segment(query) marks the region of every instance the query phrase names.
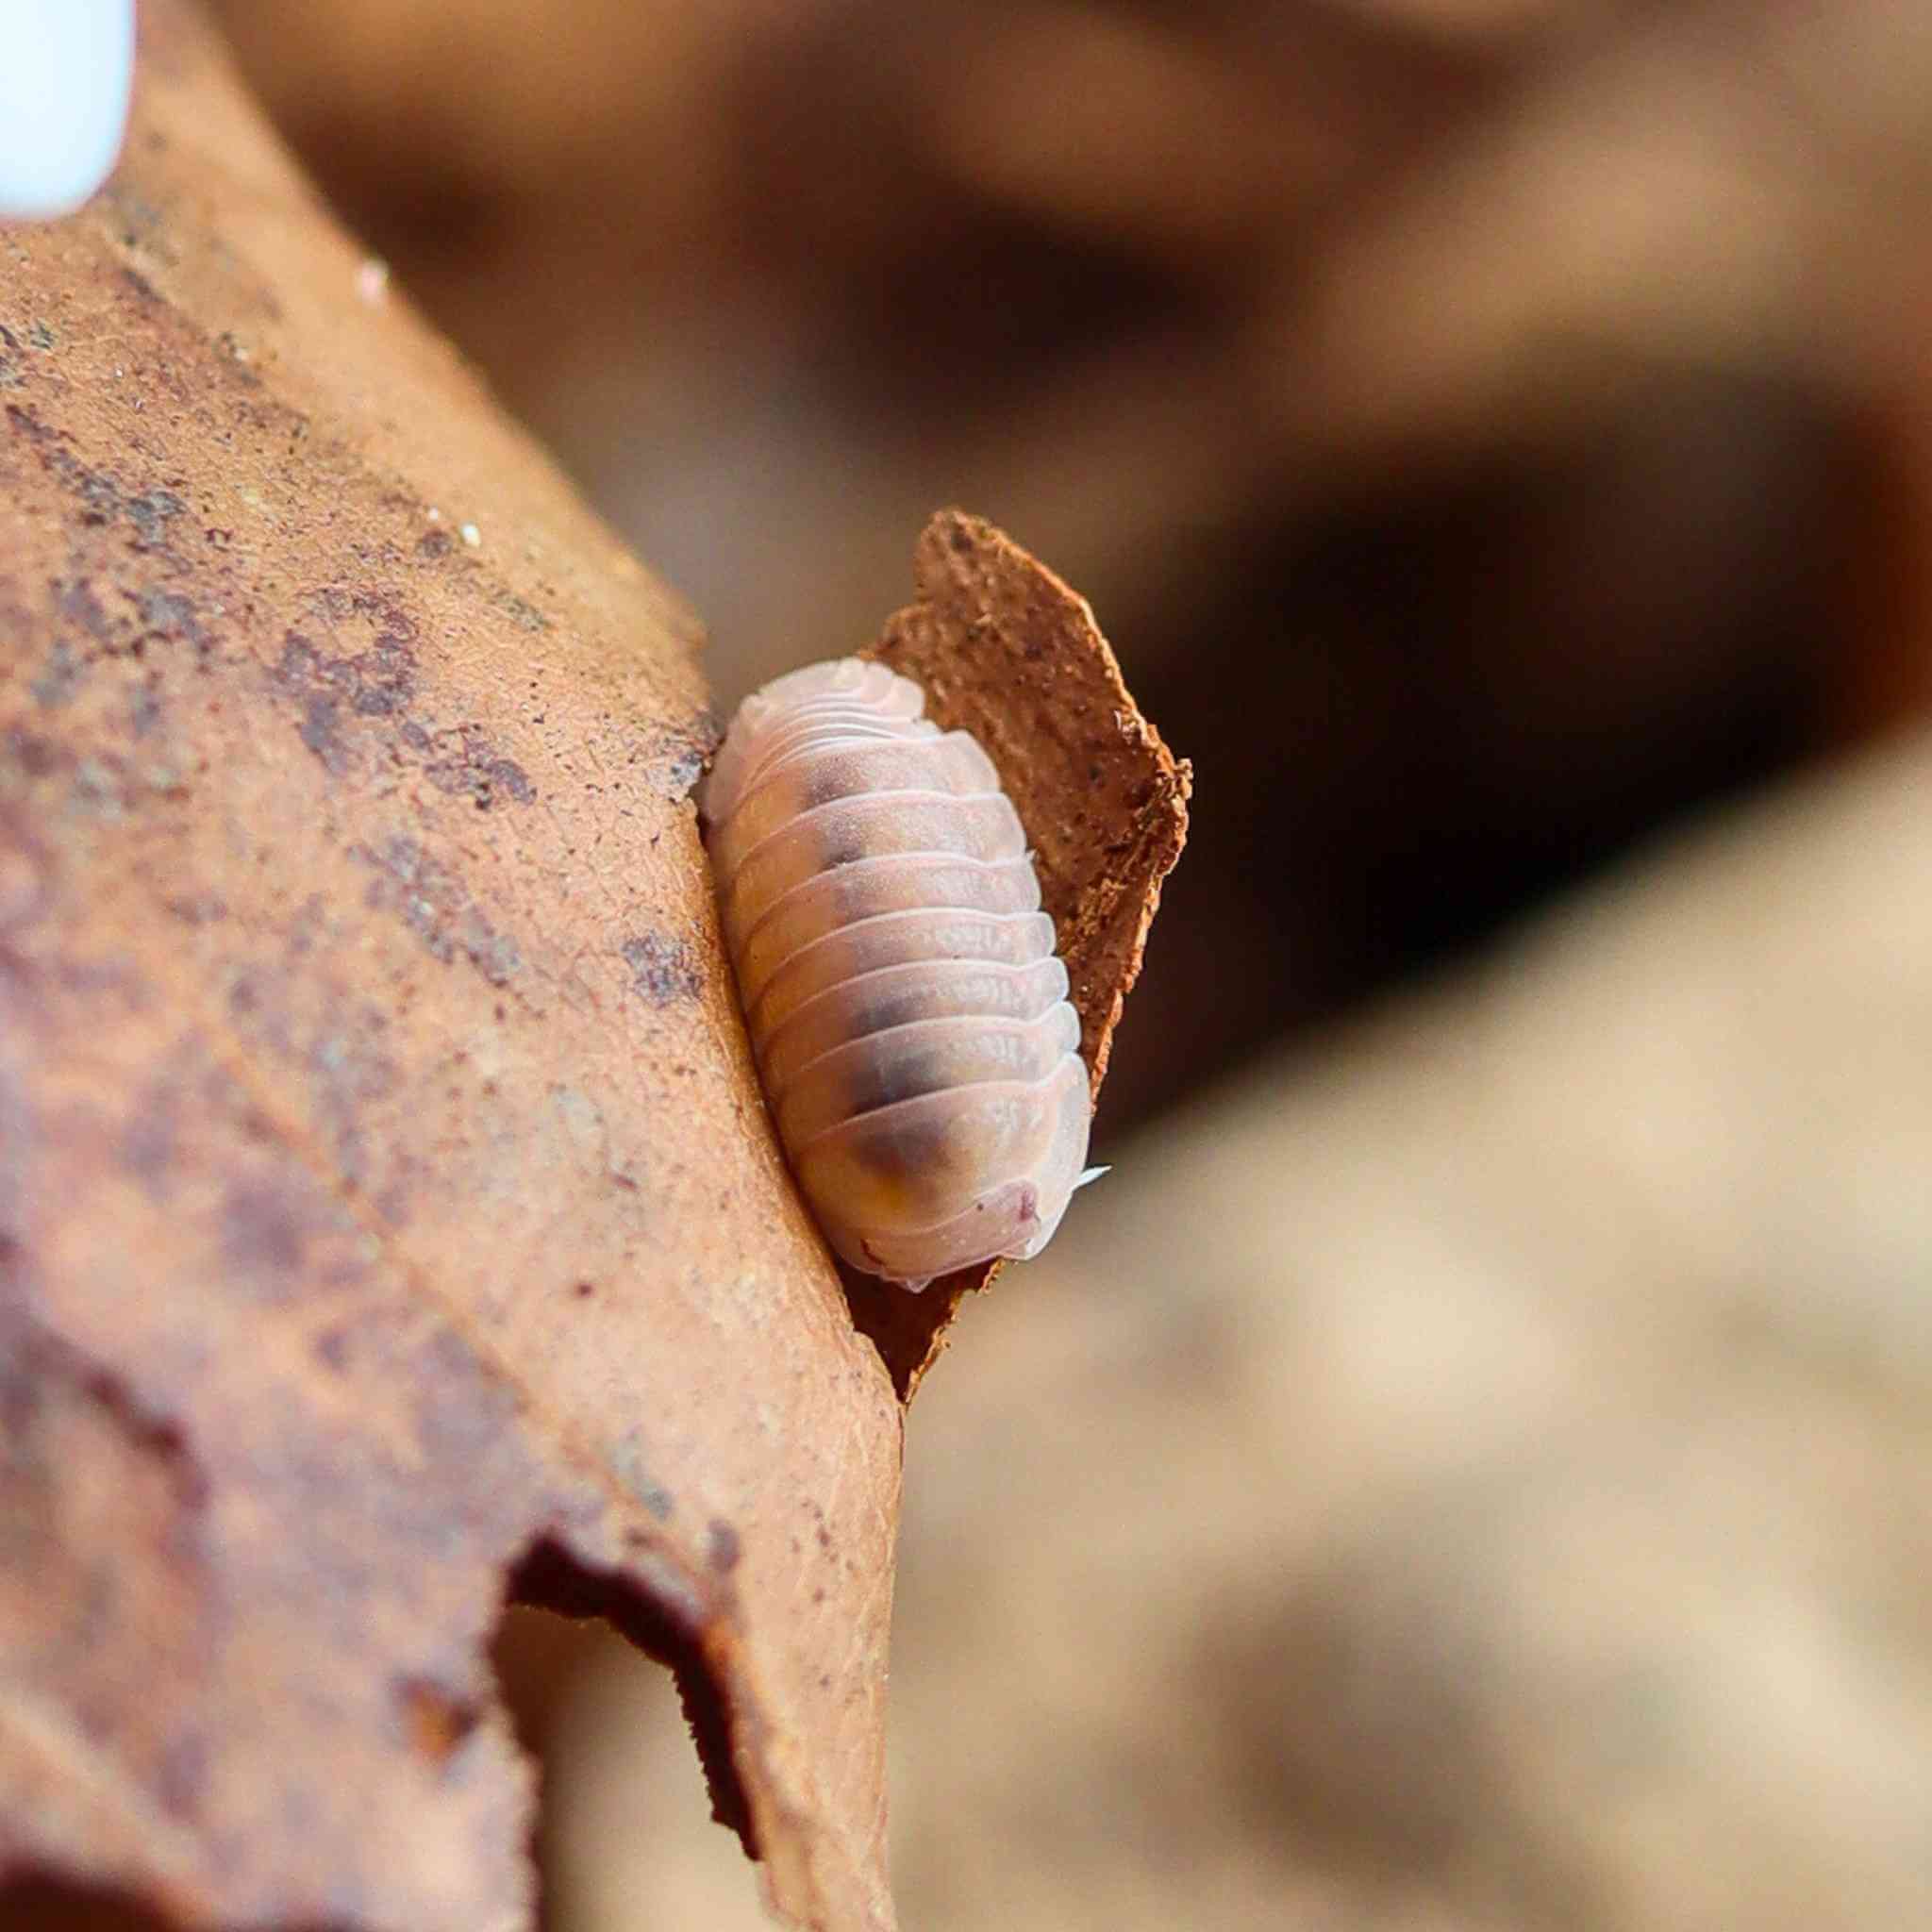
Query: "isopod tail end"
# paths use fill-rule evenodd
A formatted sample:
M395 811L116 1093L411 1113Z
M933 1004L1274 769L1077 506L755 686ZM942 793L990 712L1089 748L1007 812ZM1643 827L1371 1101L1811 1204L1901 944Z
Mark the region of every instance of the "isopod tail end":
M857 1243L858 1253L856 1257L841 1241L835 1241L833 1244L844 1259L861 1272L873 1274L889 1285L911 1293L918 1293L928 1288L938 1275L908 1276L894 1273L888 1258L880 1255L870 1240L860 1238Z

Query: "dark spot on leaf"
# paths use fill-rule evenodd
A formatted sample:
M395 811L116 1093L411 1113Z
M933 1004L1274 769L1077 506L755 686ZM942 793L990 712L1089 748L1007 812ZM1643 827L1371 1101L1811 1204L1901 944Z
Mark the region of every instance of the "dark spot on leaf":
M168 1082L157 1082L141 1099L123 1134L120 1154L122 1163L157 1199L165 1193L169 1172L176 1155L179 1094Z
M689 943L656 933L643 933L625 940L620 949L621 956L632 971L634 990L656 1006L662 1006L695 997L702 988L702 976Z
M45 777L71 765L73 757L53 740L31 731L21 725L10 725L0 737L0 743L8 760L25 778L31 780Z
M29 691L37 705L48 709L58 708L69 702L79 689L86 675L87 660L65 638L57 638L50 648L42 669L29 685Z
M641 756L649 770L653 790L670 802L678 802L688 796L701 776L707 761L720 740L715 722L707 712L695 718L688 733L666 727L648 736L641 746Z
M347 754L337 734L338 703L334 698L319 694L308 697L305 706L300 730L301 742L315 755L331 774L338 775L346 768Z
M185 1508L199 1508L208 1501L208 1478L176 1418L156 1407L122 1373L101 1365L62 1337L30 1326L10 1350L9 1366L25 1375L32 1404L50 1401L62 1384L78 1391L109 1420L119 1436L137 1452L139 1458L163 1466L175 1501ZM10 1434L22 1433L8 1417Z
M411 1171L416 1163L408 1157L401 1157L398 1161L404 1172L383 1188L375 1200L375 1210L382 1221L391 1227L406 1226L411 1216L412 1207L410 1189L414 1176Z
M82 506L82 522L95 525L108 525L124 519L133 526L142 546L157 546L164 541L168 524L187 508L172 490L157 486L134 492L125 489L113 475L84 465L68 446L73 438L47 426L30 407L8 405L6 415L12 429L33 446L45 470Z
M175 1818L192 1818L199 1811L208 1783L210 1747L207 1734L196 1727L175 1733L162 1749L157 1767L157 1789L164 1809Z
M283 689L305 699L311 716L319 706L344 706L358 717L379 718L406 711L416 691L417 664L409 639L397 629L379 634L368 650L352 656L325 656L306 634L291 630L287 633L275 677Z
M694 746L687 746L664 758L658 768L658 790L674 802L689 796L705 769L706 754Z
M101 642L110 641L113 636L111 622L86 578L56 582L55 588L55 609L59 621L77 625L91 637Z
M479 726L463 726L435 734L429 744L436 757L425 768L425 776L445 793L469 796L479 809L487 810L506 799L518 804L531 804L537 792L520 764L498 754Z
M521 950L513 937L499 930L470 898L458 874L425 853L417 840L398 835L387 841L378 852L361 844L350 847L350 856L375 870L367 897L372 908L395 912L435 958L446 964L461 955L493 986L507 985L522 969Z
M551 622L547 615L525 598L506 589L499 589L491 595L491 602L506 613L523 629L533 634L546 633L551 627Z
M167 523L185 512L186 504L170 490L155 489L126 500L123 510L146 544L158 544L164 539Z
M231 1183L223 1203L222 1224L224 1253L238 1275L270 1287L293 1286L291 1278L301 1267L306 1242L306 1229L292 1191L276 1178L269 1177Z
M211 892L200 892L175 896L163 902L166 909L172 916L192 926L200 926L218 923L227 918L227 906L218 895Z

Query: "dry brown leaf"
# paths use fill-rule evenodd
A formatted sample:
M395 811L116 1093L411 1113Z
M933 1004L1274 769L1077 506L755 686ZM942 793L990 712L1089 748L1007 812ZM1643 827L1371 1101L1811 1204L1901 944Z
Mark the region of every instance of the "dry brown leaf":
M1191 775L1136 708L1088 604L1010 539L982 520L951 509L935 517L920 539L916 559L917 602L891 619L872 655L923 685L929 714L946 727L970 730L992 758L1031 841L1045 908L1052 914L1082 1024L1081 1049L1097 1097L1125 993L1137 977L1160 887L1184 844ZM876 1343L907 1401L943 1344L943 1334L964 1294L987 1286L1003 1264L995 1262L946 1275L917 1296L844 1270L855 1318Z
M724 1811L764 1857L773 1901L799 1924L884 1928L882 1713L901 1444L899 1407L772 1147L724 968L689 792L711 743L693 627L322 214L184 0L144 6L139 102L124 166L101 201L66 225L0 233L0 1873L118 1890L186 1924L508 1928L530 1923L532 1774L514 1749L484 1657L505 1594L608 1614L678 1666Z
M765 1860L772 1901L799 1924L885 1928L882 1726L901 1440L898 1404L784 1173L751 1080L688 795L712 741L691 625L318 210L185 0L150 0L128 154L103 199L69 224L0 236L0 1875L67 1880L150 1905L179 1923L509 1928L529 1923L531 1787L491 1684L484 1649L506 1595L608 1617L678 1670L721 1811ZM990 747L1037 842L1047 904L1060 923L1095 1078L1182 823L1187 780L1130 705L1083 603L993 531L949 516L921 548L922 605L894 621L881 648ZM852 1296L908 1393L954 1303L984 1272L878 1307Z

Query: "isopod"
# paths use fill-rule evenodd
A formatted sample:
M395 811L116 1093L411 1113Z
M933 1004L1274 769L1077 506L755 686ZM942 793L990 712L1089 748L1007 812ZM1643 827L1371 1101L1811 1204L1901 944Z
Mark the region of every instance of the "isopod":
M1077 1018L1020 821L987 754L968 732L942 732L926 717L921 687L883 666L850 658L811 665L770 682L738 708L701 801L724 933L767 1101L793 1172L833 1249L854 1267L917 1291L937 1275L1000 1257L1030 1258L1048 1242L1083 1174L1091 1108Z

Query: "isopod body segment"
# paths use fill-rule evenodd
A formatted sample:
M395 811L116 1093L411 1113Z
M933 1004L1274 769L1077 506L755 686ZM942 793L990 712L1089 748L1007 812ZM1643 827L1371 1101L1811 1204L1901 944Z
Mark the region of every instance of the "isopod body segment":
M767 684L738 709L701 800L725 936L765 1092L791 1166L833 1248L855 1268L909 1286L998 1257L1030 1257L1049 1241L1083 1172L1090 1121L1089 1077L1078 1052L1080 1028L1018 817L989 758L970 735L927 721L921 688L880 665L851 658L812 665Z

